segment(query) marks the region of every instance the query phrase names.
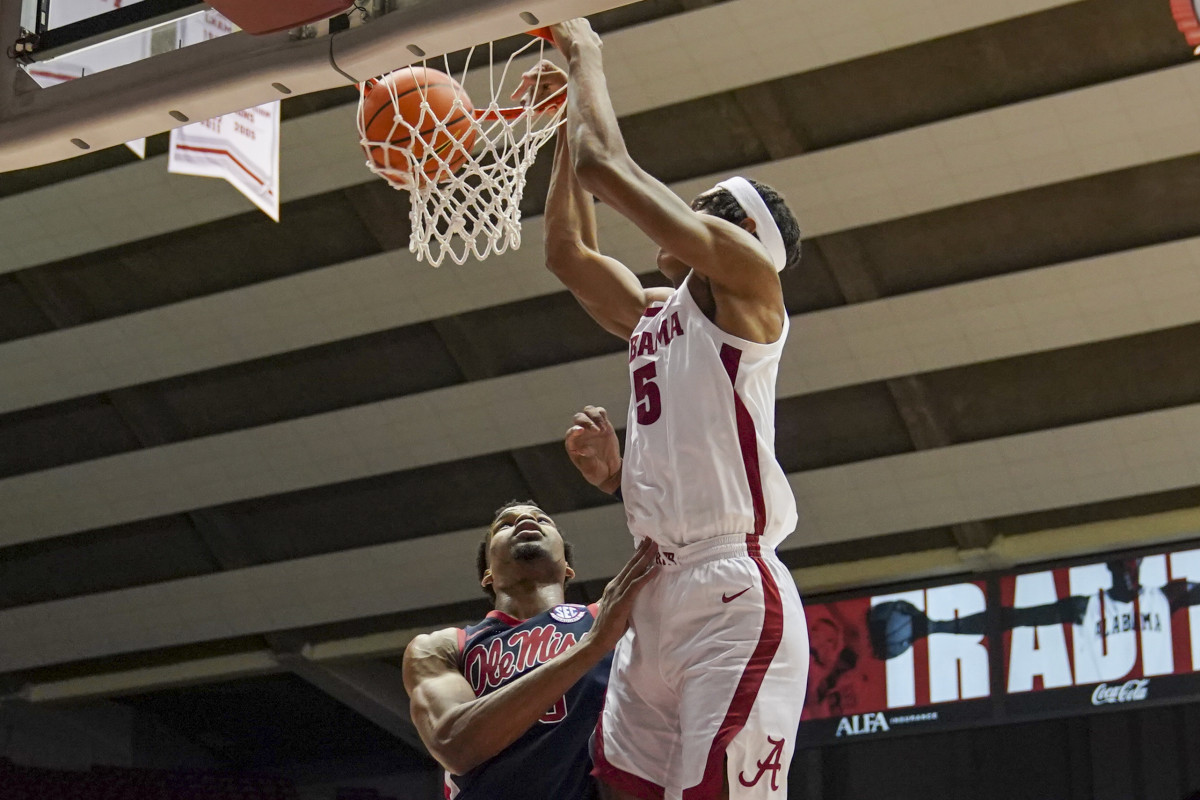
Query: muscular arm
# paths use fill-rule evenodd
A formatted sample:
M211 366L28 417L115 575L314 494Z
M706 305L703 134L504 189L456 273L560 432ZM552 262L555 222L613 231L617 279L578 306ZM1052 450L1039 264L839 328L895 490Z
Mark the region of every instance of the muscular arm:
M1168 583L1163 587L1163 591L1168 601L1172 613L1182 608L1200 605L1200 583L1194 583L1182 580L1176 580Z
M605 588L594 623L589 633L566 651L491 694L476 698L470 685L458 669L457 630L448 629L416 637L406 649L403 662L403 680L410 699L411 714L418 733L432 755L451 773L460 775L500 753L537 722L544 713L612 649L628 627L629 615L637 595L656 569L657 546L647 538L638 547L631 558Z
M572 293L591 317L606 330L627 340L643 311L659 290L644 290L637 276L623 264L598 252L595 215L592 197L581 186L574 172L566 136L559 133L545 215L545 246L547 266Z
M714 216L697 214L666 186L638 166L628 154L606 87L598 37L582 21L573 21L554 28L556 40L570 62L567 131L575 171L583 187L630 220L664 250L708 279L716 288L733 297L768 307L773 313L760 331L751 329L751 338L772 342L779 334L785 312L778 276L761 244L745 229Z
M561 655L491 694L477 698L457 666L457 632L452 628L413 639L406 650L403 663L404 684L410 696L412 718L421 738L433 756L452 774L462 774L501 752L524 733L606 654L607 648L587 637Z

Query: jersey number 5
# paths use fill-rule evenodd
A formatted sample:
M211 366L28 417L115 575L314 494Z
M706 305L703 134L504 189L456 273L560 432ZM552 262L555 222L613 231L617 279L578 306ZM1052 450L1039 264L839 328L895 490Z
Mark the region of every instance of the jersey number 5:
M633 371L632 378L636 409L636 419L639 424L648 425L658 420L661 414L661 398L659 388L653 380L656 376L656 366L654 362L650 362Z

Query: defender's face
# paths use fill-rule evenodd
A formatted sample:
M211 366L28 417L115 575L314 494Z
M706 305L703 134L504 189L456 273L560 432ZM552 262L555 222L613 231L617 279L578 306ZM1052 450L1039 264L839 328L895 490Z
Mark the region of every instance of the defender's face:
M553 521L544 511L533 505L519 505L505 510L492 524L489 542L489 564L493 574L509 565L524 562L547 561L566 564L562 537Z

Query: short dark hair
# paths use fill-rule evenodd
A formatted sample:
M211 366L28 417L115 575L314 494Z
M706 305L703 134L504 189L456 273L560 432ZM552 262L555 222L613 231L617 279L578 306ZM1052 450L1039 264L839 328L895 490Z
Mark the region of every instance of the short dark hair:
M802 233L798 222L788 206L785 199L772 187L752 179L747 179L764 200L782 236L786 257L785 268L790 268L799 263L801 255L801 243ZM694 200L691 207L696 211L713 215L739 226L748 216L746 212L728 189L720 187L715 191L705 193Z
M518 506L531 506L541 510L537 503L532 500L519 501L515 500L510 500L494 512L492 522L484 532L478 545L476 563L479 580L482 581L488 566L488 547L492 532L491 528L500 517L511 508ZM563 539L564 557L568 566L573 567L573 549L571 544ZM482 587L485 593L495 601L496 596L494 590L490 585ZM569 581L568 577L564 582L564 588Z

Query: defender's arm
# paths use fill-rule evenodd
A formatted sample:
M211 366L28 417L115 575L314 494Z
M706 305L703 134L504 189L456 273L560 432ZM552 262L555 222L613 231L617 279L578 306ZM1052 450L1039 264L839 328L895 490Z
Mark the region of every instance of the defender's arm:
M462 774L500 753L534 725L545 712L613 648L626 629L634 598L653 572L657 547L646 539L619 573L606 587L594 625L583 639L553 659L493 693L477 698L458 668L457 632L452 628L416 637L406 649L403 662L403 680L410 699L411 716L420 736L432 755L452 774Z

